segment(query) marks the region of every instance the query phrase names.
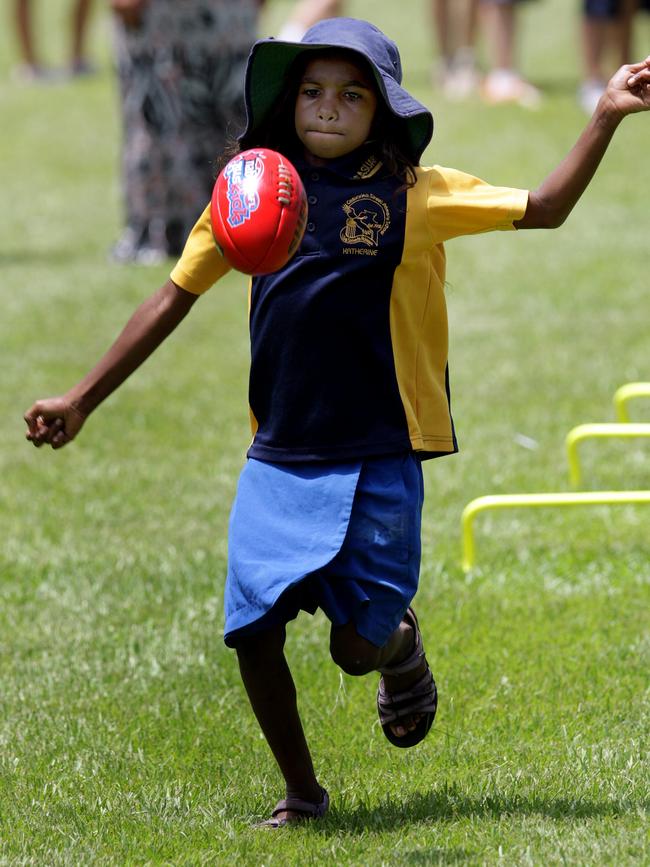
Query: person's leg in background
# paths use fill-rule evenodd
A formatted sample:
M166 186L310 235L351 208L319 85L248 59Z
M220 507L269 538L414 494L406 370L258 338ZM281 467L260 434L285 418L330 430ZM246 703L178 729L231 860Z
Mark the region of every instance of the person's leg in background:
M92 0L76 0L71 9L71 46L70 69L72 75L77 76L89 75L95 73L95 68L88 60L86 54L86 42L92 4Z
M343 0L300 0L295 5L289 17L278 33L278 39L298 42L309 28L322 19L344 15L343 9L344 5Z
M514 102L529 108L535 108L539 103L541 94L534 86L524 79L517 67L517 38L518 34L516 0L482 0L482 19L490 57L491 69L484 81L482 92L484 100L490 104Z
M479 77L476 64L475 49L478 12L478 0L432 0L432 14L437 37L440 61L434 72L434 84L439 85L448 99L455 100L467 98L478 91Z
M48 78L48 71L39 61L35 45L33 21L33 6L31 0L15 0L13 9L14 27L20 58L20 63L14 70L14 77L26 80Z
M41 61L38 54L34 30L34 7L31 0L15 0L13 9L14 17L14 26L21 62L14 70L14 76L19 79L44 81L61 80L69 73L75 76L90 74L95 70L85 57L85 45L92 0L76 0L71 5L70 32L71 36L69 69L64 71L50 68Z
M582 12L582 59L583 73L578 95L578 100L585 113L592 114L604 90L607 81L616 67L631 61L633 20L638 7L638 0L584 0Z

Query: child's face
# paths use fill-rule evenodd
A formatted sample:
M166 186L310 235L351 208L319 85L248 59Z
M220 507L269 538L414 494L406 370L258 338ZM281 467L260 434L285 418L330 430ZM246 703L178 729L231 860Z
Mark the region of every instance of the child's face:
M307 160L315 164L343 156L353 151L368 139L377 105L377 97L374 82L363 68L344 56L330 55L315 58L308 62L301 80L295 107L295 126L298 137L305 147Z

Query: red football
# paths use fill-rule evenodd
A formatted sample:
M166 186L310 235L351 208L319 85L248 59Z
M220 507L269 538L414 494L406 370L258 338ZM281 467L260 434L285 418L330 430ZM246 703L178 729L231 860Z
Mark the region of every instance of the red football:
M251 276L272 273L284 266L296 251L304 235L307 212L307 202L303 184L295 168L288 159L276 151L265 148L255 148L242 152L229 161L217 177L211 200L211 221L214 237L225 258L236 269Z

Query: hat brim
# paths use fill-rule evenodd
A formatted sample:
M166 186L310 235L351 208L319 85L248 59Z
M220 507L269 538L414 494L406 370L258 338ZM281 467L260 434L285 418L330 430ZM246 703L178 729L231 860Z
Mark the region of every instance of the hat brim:
M256 42L251 51L247 66L245 88L247 116L247 126L240 139L250 136L270 115L277 101L286 88L286 77L292 65L300 56L325 50L336 51L346 50L358 55L372 70L379 92L391 114L402 123L411 157L417 164L433 133L433 118L429 109L419 102L393 78L377 67L367 55L353 47L323 43L286 42L270 38Z

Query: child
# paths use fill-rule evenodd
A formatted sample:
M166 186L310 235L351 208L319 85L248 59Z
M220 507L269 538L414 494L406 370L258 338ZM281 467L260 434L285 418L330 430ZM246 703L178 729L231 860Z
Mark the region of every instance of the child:
M262 39L251 51L246 74L247 125L239 144L273 147L285 153L297 165L307 189L310 216L305 237L295 258L277 273L252 279L250 314L251 349L250 404L254 436L240 480L230 524L225 641L237 651L242 678L256 716L285 779L287 798L278 804L266 825L272 827L325 815L329 801L315 774L297 710L294 685L283 652L286 623L300 611L321 607L331 620L330 652L335 662L353 676L379 670L378 711L384 734L396 746L409 747L424 739L436 713L437 695L411 602L418 583L422 494L421 461L457 450L449 403L443 242L455 236L497 229L552 227L562 224L591 179L621 118L650 107L650 60L622 68L611 80L594 116L571 153L535 192L495 187L455 170L418 166L433 130L432 114L401 87L401 63L395 44L365 21L338 18L318 22L298 44ZM193 230L170 280L140 307L99 364L64 396L39 401L25 414L29 441L58 449L76 437L89 413L138 367L186 315L199 296L229 269L213 243L207 209Z

